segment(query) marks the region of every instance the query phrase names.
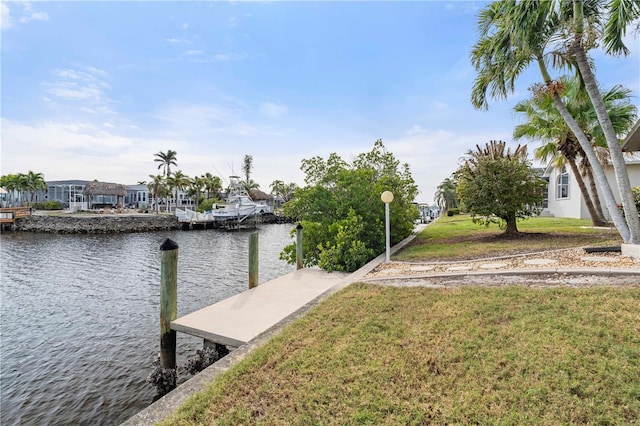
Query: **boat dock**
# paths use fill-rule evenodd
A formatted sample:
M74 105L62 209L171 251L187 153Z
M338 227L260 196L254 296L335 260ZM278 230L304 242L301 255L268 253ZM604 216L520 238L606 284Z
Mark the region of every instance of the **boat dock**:
M31 207L8 207L6 208L0 208L0 224L11 224L15 222L19 218L31 216Z
M193 335L214 343L236 347L248 342L270 328L345 279L349 274L335 272L329 273L319 269L308 268L298 270L258 286L254 288L172 321L170 326L172 330Z

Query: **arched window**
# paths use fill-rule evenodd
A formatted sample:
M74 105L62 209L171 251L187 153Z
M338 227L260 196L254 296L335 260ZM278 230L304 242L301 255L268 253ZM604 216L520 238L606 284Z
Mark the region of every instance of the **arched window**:
M556 182L556 199L564 199L569 198L569 175L565 165L563 167L561 172L558 176Z

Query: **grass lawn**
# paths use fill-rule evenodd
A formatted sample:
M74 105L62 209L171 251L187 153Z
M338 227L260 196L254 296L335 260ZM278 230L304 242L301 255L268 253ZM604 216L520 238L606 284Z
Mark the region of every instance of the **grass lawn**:
M603 246L620 245L623 241L615 229L593 229L589 220L542 217L536 217L518 223L518 229L522 234L516 237L506 238L496 224L488 227L473 223L469 215L457 215L450 217L443 217L428 226L405 248L393 256L393 260L406 261L429 261L462 260L503 255L518 254L546 250L586 246Z
M567 288L529 289L523 287L438 289L381 287L356 283L328 299L218 379L207 390L190 399L165 425L211 424L216 425L258 424L268 425L353 424L389 425L408 424L637 424L640 419L640 287L571 289Z
M466 287L451 289L401 288L354 284L329 298L221 376L203 392L194 396L164 425L226 425L249 424L276 425L324 425L367 424L371 425L426 424L640 424L640 282L637 286L580 288ZM454 260L589 245L620 245L616 231L590 229L588 221L546 218L537 218L519 223L519 229L529 235L509 239L499 238L500 229L475 226L468 216L453 216L428 226L411 244L393 257L398 260Z

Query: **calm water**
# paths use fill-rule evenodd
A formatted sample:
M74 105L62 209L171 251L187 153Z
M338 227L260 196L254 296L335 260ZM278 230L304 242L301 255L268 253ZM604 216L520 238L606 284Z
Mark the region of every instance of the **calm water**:
M0 347L1 424L5 425L20 424L36 425L51 424L118 424L135 414L154 400L155 389L145 381L159 349L160 244L168 237L179 243L178 304L179 315L185 314L248 289L248 232L228 232L213 230L188 231L177 231L116 235L58 235L19 233L5 233L0 238L1 276ZM265 282L296 269L277 259L281 249L291 241L289 235L292 225L265 225L259 228L259 282ZM203 346L201 339L178 333L179 365Z

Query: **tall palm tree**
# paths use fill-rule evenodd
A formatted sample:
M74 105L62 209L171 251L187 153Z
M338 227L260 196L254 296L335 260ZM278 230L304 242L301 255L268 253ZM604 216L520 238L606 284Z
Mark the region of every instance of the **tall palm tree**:
M594 174L610 215L624 242L634 242L639 236L631 233L630 228L619 210L614 196L602 166L598 161L594 150L589 140L565 106L560 96L564 88L561 83L552 79L546 64L551 59L556 66L565 63L564 51L550 49L561 37L565 22L552 1L530 1L504 0L492 2L480 12L478 21L479 39L473 48L471 54L471 61L477 72L472 91L472 104L478 108L488 108L487 96L498 99L505 98L514 91L516 80L531 63L537 64L544 82L534 88L539 93L545 92L552 98L557 109L574 134L593 168ZM587 12L591 15L593 9L587 8Z
M169 177L171 174L171 166L177 166L177 152L170 149L165 153L161 151L153 155L158 158L155 158L154 161L158 162L158 169L163 169L163 174L165 178Z
M569 52L574 57L586 90L593 105L599 122L605 136L626 219L631 236L628 242L640 244L640 219L636 205L620 144L615 128L609 116L589 59L587 53L588 49L595 47L594 38L591 34L599 27L601 17L607 12L610 17L605 27L604 39L607 52L614 55L627 54L628 50L622 41L627 27L640 16L640 3L636 0L615 0L607 2L607 8L597 8L597 13L590 16L588 12L593 1L586 3L582 0L573 0L573 39Z
M434 200L441 210L441 214L445 214L450 209L459 207L459 200L456 191L456 181L450 178L446 178L441 184L437 186L437 190L434 196Z
M527 121L514 129L514 139L527 138L533 140L541 140L544 144L535 151L536 157L545 161L559 153L567 161L555 161L558 167L568 164L575 176L594 226L603 226L606 222L603 216L597 191L593 179L589 179L593 185L590 193L582 176L592 177L591 167L575 137L556 109L551 98L547 96L534 96L515 105L514 110L526 116ZM567 108L593 143L602 144L602 132L596 117L595 112L578 77L571 78L563 77L559 79L566 89L562 98ZM635 121L636 109L629 99L630 91L620 86L616 86L602 96L606 101L607 110L619 133L626 133ZM580 171L578 165L583 164L584 169Z

